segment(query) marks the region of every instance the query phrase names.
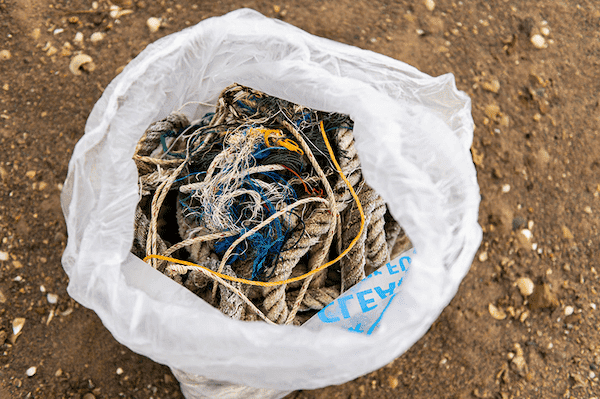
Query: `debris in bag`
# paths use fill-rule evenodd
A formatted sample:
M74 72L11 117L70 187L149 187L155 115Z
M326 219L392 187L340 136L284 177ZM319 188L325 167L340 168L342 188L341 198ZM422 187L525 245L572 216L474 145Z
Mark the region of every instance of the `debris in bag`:
M234 319L245 320L264 320L271 323L300 325L368 275L410 247L407 236L390 214L383 199L364 181L353 137L353 121L346 115L316 111L234 83L221 93L215 111L192 123L183 113L173 112L165 119L152 123L137 144L134 159L138 168L141 199L136 210L135 235L132 252Z

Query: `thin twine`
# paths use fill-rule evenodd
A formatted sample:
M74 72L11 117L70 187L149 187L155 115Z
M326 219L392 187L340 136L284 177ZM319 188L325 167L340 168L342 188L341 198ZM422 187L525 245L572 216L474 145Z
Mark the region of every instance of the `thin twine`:
M295 128L292 123L282 120L282 125L287 128L296 139L302 148L317 174L322 180L328 194L329 200L328 204L332 212L337 217L337 212L335 202L335 197L332 189L328 182L326 177L322 169L318 163L313 153L305 139L302 136ZM222 272L226 261L228 257L228 253L226 253L217 271ZM213 302L216 295L216 291L217 285L215 284L213 288ZM228 250L228 252L233 250L234 246L232 245ZM329 237L332 231L330 232L326 242L330 243ZM334 217L334 223L336 222L336 218Z
M263 227L269 224L274 220L283 215L289 212L295 208L306 203L313 202L322 202L328 204L328 201L319 197L310 197L298 201L294 203L275 213L253 228L245 233L233 242L228 249L224 255L221 261L219 268L219 272L222 271L228 259L233 251L237 246L240 243L245 239L255 233Z
M191 270L199 268L214 276L222 279L254 286L270 287L283 285L303 280L321 271L334 264L344 257L354 246L360 238L364 229L365 223L365 217L363 209L358 197L349 181L343 173L335 157L321 121L319 126L332 160L338 172L348 187L357 205L361 219L361 226L357 235L345 250L334 259L311 271L302 275L281 281L274 281L268 282L254 281L226 275L222 273L214 271L204 266L189 262L165 256L150 254L144 258L145 263L152 258L163 260L190 267L185 269Z
M181 112L182 109L189 105L195 104L202 105L215 108L217 107L217 105L199 101L191 101L184 103L177 111L177 112Z
M172 184L183 168L186 163L182 162L173 172L157 189L152 199L151 208L151 213L150 230L147 239L146 248L147 246L147 255L155 254L158 250L158 222L159 212L163 202ZM158 268L157 262L153 262L151 263L154 268Z
M165 257L180 249L194 244L214 240L216 240L236 235L239 232L232 231L230 232L225 232L219 233L209 234L188 239L180 242L172 246L166 250L163 254Z
M316 247L320 252L316 260L312 265L313 266L320 264L329 252L333 238L335 229L339 216L337 209L334 193L321 166L317 161L307 141L294 125L284 120L282 124L287 127L298 142L304 149L305 153L317 174L322 180L323 185L328 196L330 204L331 224L325 240L322 244L320 242ZM285 323L288 324L292 322L299 308L300 304L303 299L308 287L312 280L314 275L310 275L304 281L302 287L297 297ZM322 133L327 141L326 134L322 121L320 124ZM329 146L331 158L335 158L333 151ZM311 143L318 152L318 147L312 142ZM343 173L340 166L339 171Z
M263 312L258 309L241 291L218 276L213 273L210 269L202 267L196 267L195 270L198 270L203 273L208 277L213 279L221 284L225 287L233 292L239 296L249 307L253 311L260 317L268 323L273 325L277 325L266 317ZM167 268L168 271L175 272L181 274L185 273L189 270L187 267L178 265L169 265Z

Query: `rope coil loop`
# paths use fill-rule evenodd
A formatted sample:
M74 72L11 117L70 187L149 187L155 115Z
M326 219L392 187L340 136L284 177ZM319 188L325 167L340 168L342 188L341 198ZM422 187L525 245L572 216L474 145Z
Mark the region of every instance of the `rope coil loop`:
M364 183L352 133L353 123L348 116L316 111L234 84L225 89L218 98L214 110L191 124L180 111L150 125L138 144L134 158L138 167L141 199L136 210L134 253L157 269L194 292L234 319L301 324L335 297L365 276L365 267L377 268L389 259L396 239L407 240L401 229L390 216L381 197ZM326 270L335 265L332 273Z

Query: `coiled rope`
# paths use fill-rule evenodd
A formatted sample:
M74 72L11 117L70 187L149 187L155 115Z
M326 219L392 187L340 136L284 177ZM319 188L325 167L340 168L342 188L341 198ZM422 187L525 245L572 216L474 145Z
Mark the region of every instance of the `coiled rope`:
M302 275L281 281L268 281L270 282L255 281L237 277L230 276L213 270L198 264L166 256L154 254L147 255L144 259L144 263L151 259L157 259L181 265L185 268L178 268L170 266L171 270L178 270L183 271L191 270L196 268L203 269L211 275L221 279L255 286L266 287L273 287L287 284L303 280L327 268L340 260L354 247L361 237L363 233L365 222L365 217L362 206L354 189L342 171L336 159L324 129L322 120L319 126L330 156L333 163L340 176L346 184L355 202L360 214L361 223L358 233L345 250L334 259ZM271 217L258 226L263 227L276 218ZM303 201L299 200L295 205ZM314 201L316 199L310 198Z

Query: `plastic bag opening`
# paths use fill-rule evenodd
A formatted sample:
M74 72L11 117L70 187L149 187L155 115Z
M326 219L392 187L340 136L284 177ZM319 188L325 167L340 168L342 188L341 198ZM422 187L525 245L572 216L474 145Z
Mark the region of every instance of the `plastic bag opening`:
M482 239L477 221L479 190L469 150L473 128L468 96L456 89L452 75L433 78L405 64L378 54L316 37L280 21L268 19L251 10L238 10L160 39L137 56L107 88L88 119L85 134L75 148L61 198L69 235L62 263L70 279L68 293L81 304L94 310L118 341L151 359L189 373L248 386L283 390L312 389L348 381L389 363L422 336L454 295ZM137 199L137 171L131 158L135 144L150 122L160 119L189 101L213 102L224 87L235 82L314 109L347 114L355 121L355 140L366 179L384 198L395 218L407 232L418 251L400 297L391 304L377 332L368 337L332 328L316 332L289 326L271 326L230 320L183 288L129 254L133 233L133 217ZM204 105L184 107L183 111L193 120L208 111Z

